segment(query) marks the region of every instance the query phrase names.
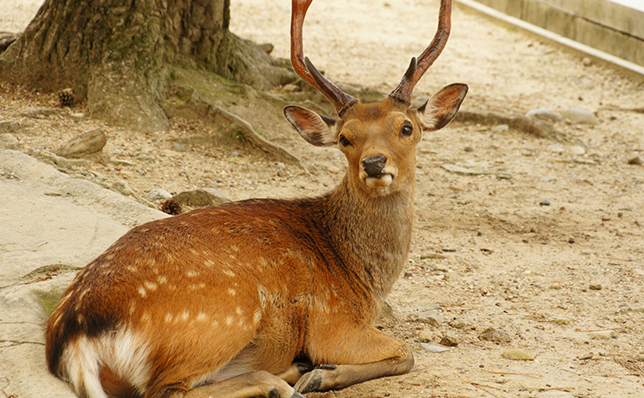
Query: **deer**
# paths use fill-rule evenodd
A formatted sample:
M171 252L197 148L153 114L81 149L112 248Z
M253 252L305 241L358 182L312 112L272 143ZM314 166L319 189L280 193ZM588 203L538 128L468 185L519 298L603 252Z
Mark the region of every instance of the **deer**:
M252 199L200 209L141 225L130 230L77 274L49 318L46 330L46 360L50 372L69 383L80 397L210 398L301 398L309 392L339 389L377 378L408 373L414 366L413 350L404 342L373 326L385 300L406 263L411 244L416 176L416 147L424 133L442 128L454 118L469 89L465 84L448 84L418 109L410 107L414 86L443 50L450 32L451 0L441 0L437 34L417 59L413 58L399 85L380 103L364 103L346 93L319 72L303 53L302 26L312 0L292 0L291 37L291 59L294 70L303 80L324 94L337 110L337 118L328 117L299 106L286 106L284 115L308 144L338 148L347 158L347 171L339 185L324 196L296 199Z

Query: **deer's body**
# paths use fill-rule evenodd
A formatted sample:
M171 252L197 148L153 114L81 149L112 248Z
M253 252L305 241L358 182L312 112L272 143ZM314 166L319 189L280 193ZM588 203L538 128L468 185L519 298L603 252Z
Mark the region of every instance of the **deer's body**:
M46 352L49 371L70 382L81 397L246 398L259 396L273 398L303 397L300 393L340 388L378 377L405 373L413 367L413 355L405 343L376 329L373 324L408 255L411 239L415 182L415 149L424 131L437 130L452 120L468 89L459 83L445 87L418 110L408 108L412 87L437 55L423 56L417 65L414 58L400 86L382 103L362 104L330 83L294 48L293 66L300 76L324 92L337 108L340 120L323 117L302 107L286 107L285 116L309 143L320 146L338 146L348 160L348 172L338 187L323 197L293 200L256 199L203 209L143 225L130 231L78 274L48 321ZM293 43L301 43L301 22L311 0L293 0ZM450 0L442 0L441 24L448 22Z

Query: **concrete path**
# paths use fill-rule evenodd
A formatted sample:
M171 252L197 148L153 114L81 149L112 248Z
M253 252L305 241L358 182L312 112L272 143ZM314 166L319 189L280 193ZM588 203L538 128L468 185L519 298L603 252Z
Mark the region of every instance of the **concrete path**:
M84 266L133 226L164 217L165 214L87 181L72 178L58 171L52 166L40 162L20 152L0 149L0 397L28 398L33 397L76 397L68 386L48 373L44 357L44 328L48 313L73 278L76 270Z

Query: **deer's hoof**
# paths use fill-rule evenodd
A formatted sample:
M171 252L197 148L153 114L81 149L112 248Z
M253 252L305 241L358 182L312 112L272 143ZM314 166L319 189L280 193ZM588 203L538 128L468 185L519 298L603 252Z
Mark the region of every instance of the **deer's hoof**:
M320 369L316 369L303 375L294 386L294 389L300 393L304 394L310 392L318 390L322 384L324 376L324 370Z

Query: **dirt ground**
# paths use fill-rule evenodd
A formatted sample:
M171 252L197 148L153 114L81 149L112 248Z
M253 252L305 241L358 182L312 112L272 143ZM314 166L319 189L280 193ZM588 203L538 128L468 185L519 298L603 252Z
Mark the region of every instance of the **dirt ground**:
M450 82L465 82L471 87L462 109L522 114L542 106L561 112L573 107L597 112L596 125L558 121L554 127L568 138L560 142L500 127L453 123L439 132L428 134L419 145L415 231L408 264L390 297L396 314L382 328L412 345L416 359L415 369L406 375L375 380L342 390L309 397L644 397L644 168L636 160L644 161L644 114L626 110L644 106L644 86L622 77L619 73L457 7L454 11L452 34L445 52L416 87L415 95L429 95ZM323 194L341 181L346 163L338 150L310 148L288 125L253 119L251 108L243 116L268 138L300 157L310 174L299 167L268 160L239 145L221 148L178 145L172 139L200 133L200 124L173 119L171 132L146 136L81 116L82 105L50 116L22 117L27 108L56 105L56 97L4 85L0 86L0 120L19 120L26 128L15 134L23 148L52 149L82 132L99 125L110 137L104 152L113 160L127 160L132 164L116 164L92 158L79 166L116 181L126 181L139 197L158 187L173 193L198 187L215 187L233 199L256 197L297 197ZM305 54L334 81L365 85L387 93L397 85L411 57L419 54L433 37L439 1L365 0L319 0L312 4L304 31ZM245 38L275 44L273 56L288 57L289 1L233 0L231 30ZM0 0L12 11L0 17L0 30L20 30L36 11L38 2ZM447 335L459 344L440 354L426 350L420 343L438 344ZM456 174L441 167L452 163L481 173L477 175ZM519 349L533 360L510 360L503 355ZM502 342L482 339L487 328L496 328ZM427 311L434 311L435 323L422 318Z

